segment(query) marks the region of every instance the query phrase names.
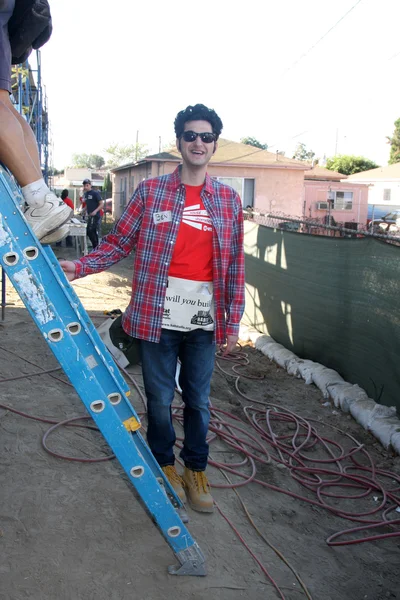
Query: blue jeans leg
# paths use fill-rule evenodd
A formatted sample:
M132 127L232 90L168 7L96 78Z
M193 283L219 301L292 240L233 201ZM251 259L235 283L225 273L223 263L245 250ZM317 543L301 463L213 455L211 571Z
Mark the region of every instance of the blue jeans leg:
M148 406L148 420L147 441L156 459L161 466L173 465L175 461L173 449L176 438L172 422L171 407L174 398L176 366L181 338L181 332L175 331L163 330L159 344L142 340L140 345L141 349L142 369Z
M171 407L174 398L176 365L178 356L182 362L180 379L184 404L184 444L181 455L185 465L193 470L201 471L206 468L208 456L208 446L206 439L210 415L209 410L209 397L210 385L215 359L215 344L212 333L199 329L187 333L163 329L159 343L141 341L142 368L148 405L148 426L147 439L154 456L161 466L172 465L175 459L173 449L176 438L172 422Z
M213 333L199 329L183 334L183 339L180 346L179 355L181 362L180 385L182 389L182 397L185 405L184 410L184 444L180 455L186 467L196 471L203 471L206 467L209 453L206 439L210 417L209 404L210 383L214 367L216 350Z

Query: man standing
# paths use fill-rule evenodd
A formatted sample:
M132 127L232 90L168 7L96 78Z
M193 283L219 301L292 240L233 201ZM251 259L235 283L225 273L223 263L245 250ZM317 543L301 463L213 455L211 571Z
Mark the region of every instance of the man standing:
M104 203L99 192L92 189L91 181L88 179L83 180L83 190L84 188L83 200L86 204L87 218L87 234L90 240L94 250L99 244L99 240L98 235L100 219L100 212Z
M182 164L173 173L141 182L120 219L95 252L75 262L63 261L61 265L69 280L104 270L125 257L136 247L131 301L123 316L122 325L126 334L140 339L143 376L148 405L148 426L147 437L150 448L179 497L200 512L213 512L213 501L205 472L208 456L209 392L215 357L216 345L225 346L225 354L234 349L238 339L239 325L244 307L243 217L241 200L233 189L214 180L207 173L207 166L217 147L217 141L222 129L222 123L216 112L198 103L179 112L174 122L178 148L182 156ZM182 478L176 470L173 448L176 439L172 422L171 409L175 388L175 372L178 357L181 363L180 383L184 405L184 443L180 455L185 465Z

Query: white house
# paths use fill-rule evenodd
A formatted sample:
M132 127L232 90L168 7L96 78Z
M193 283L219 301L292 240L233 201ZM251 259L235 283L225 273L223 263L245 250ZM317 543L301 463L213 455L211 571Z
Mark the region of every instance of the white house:
M379 218L388 213L400 209L400 163L397 163L383 167L380 167L348 176L345 182L360 183L369 184L368 200L369 210L369 217Z

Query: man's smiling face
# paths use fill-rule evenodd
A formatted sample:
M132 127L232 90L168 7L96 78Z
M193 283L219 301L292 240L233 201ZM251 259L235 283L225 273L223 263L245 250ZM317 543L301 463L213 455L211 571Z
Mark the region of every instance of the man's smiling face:
M217 142L208 143L204 143L198 135L195 140L191 142L186 142L182 137L177 141L177 145L182 155L183 162L190 167L203 167L207 165L213 154L217 146ZM208 121L198 120L185 122L184 131L192 131L198 133L212 133L212 129L211 125Z

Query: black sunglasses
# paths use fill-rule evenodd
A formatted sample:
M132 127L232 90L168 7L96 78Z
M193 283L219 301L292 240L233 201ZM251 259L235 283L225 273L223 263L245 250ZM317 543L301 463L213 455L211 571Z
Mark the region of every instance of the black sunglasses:
M199 136L202 142L207 144L212 143L216 141L216 137L214 133L208 132L199 133L189 130L183 132L182 137L186 142L191 142L195 141Z

